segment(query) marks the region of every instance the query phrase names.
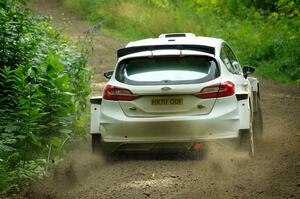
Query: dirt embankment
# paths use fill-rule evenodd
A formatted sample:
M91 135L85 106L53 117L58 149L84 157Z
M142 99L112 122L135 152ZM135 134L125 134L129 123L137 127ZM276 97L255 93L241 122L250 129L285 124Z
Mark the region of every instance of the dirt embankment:
M18 197L23 198L263 198L300 198L300 89L293 86L284 85L261 79L261 99L264 129L263 138L257 145L255 158L249 159L233 149L227 142L217 142L209 144L205 158L200 161L188 160L185 155L134 155L123 157L111 163L106 162L98 156L92 156L89 151L89 147L83 144L70 153L69 160L55 168L48 178L33 184ZM105 80L102 76L102 72L114 68L116 49L125 45L126 41L116 39L102 33L98 33L95 40L95 49L90 61L95 67L95 74L93 78L94 94L100 95L100 88ZM75 38L90 27L61 7L56 0L33 0L30 6L35 10L43 14L53 15L55 24L60 27L63 23L63 18L67 18L71 22L67 27L67 34Z

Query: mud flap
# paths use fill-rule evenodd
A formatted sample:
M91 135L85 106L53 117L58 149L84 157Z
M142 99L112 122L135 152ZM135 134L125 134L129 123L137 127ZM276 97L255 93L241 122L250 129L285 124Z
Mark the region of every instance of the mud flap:
M91 106L90 126L90 134L100 134L100 109L102 100L102 96L96 96L98 97L94 97L90 98Z

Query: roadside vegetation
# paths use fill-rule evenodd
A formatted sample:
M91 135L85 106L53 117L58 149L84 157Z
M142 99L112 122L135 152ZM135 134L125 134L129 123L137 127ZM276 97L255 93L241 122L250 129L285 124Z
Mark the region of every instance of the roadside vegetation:
M38 177L43 177L50 165L61 158L68 142L82 131L82 114L86 107L86 98L89 93L89 80L90 74L86 67L88 49L81 44L82 51L73 43L64 38L60 32L52 28L50 18L41 16L33 16L29 10L25 8L25 2L20 0L0 0L0 197L2 192L17 191L19 187Z
M105 28L112 32L116 32L122 36L132 39L138 39L148 37L157 37L160 33L175 32L192 32L204 36L219 37L228 41L234 50L243 65L252 65L257 67L258 74L279 82L300 84L300 11L300 0L248 0L244 1L240 0L191 0L187 1L175 0L128 0L124 1L116 0L60 0L63 4L76 14L80 16L84 19L91 22L101 22Z

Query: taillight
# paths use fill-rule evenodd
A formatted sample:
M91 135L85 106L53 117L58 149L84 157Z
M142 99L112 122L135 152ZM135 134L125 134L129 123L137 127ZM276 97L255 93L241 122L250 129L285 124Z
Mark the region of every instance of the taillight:
M229 81L216 85L209 86L202 89L199 93L195 94L198 97L202 99L212 98L216 98L230 96L234 95L235 89L235 87L233 83Z
M130 90L124 88L112 86L113 85L107 85L104 90L103 95L103 99L116 101L120 100L121 101L130 101L136 98L137 98L137 96L133 94Z

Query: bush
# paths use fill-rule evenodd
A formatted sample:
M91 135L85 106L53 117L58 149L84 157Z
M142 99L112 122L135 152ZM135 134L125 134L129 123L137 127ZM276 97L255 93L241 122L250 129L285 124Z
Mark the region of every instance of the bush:
M75 49L73 44L68 41L57 31L52 28L50 19L42 16L33 17L22 1L1 0L0 17L0 138L0 191L8 190L16 183L22 183L45 171L45 166L49 162L50 156L60 153L66 140L74 134L74 124L84 110L86 103L86 97L89 93L89 71L85 68L87 63L86 54Z

